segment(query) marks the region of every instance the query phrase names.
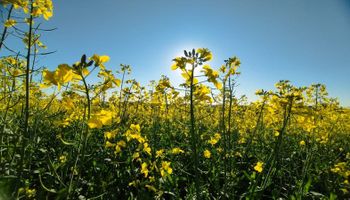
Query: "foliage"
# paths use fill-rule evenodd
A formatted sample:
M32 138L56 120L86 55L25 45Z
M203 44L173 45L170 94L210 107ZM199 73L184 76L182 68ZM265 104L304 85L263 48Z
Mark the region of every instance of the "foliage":
M174 87L166 76L146 87L130 77L131 66L122 64L119 70L107 70L108 56L95 54L90 57L84 55L75 64L62 64L52 71L38 67L34 61L46 47L39 40L39 29L34 26L34 21L41 17L48 21L53 14L53 6L50 0L8 0L0 2L3 9L7 8L8 18L3 22L4 27L0 50L12 29L18 29L28 53L2 56L0 60L1 81L0 92L0 199L194 199L350 199L350 110L341 106L337 100L329 97L325 86L317 83L307 87L296 87L286 80L279 81L274 91L257 90L259 100L249 103L245 96L238 97L234 94L241 63L237 57L228 58L217 71L207 64L213 56L209 49L203 48L184 51L184 56L175 58L171 69L180 70L184 81L180 88ZM27 31L20 31L19 22L26 22ZM19 16L13 17L12 9L22 12ZM88 81L93 77L94 82Z

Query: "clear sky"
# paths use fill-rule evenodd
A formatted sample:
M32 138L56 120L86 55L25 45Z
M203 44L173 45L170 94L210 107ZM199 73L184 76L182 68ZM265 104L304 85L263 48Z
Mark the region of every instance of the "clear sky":
M93 53L110 55L111 59L107 65L111 69L117 69L120 63L129 64L133 67L133 77L145 85L150 80L158 80L162 74L169 76L175 83L179 83L179 75L170 69L172 58L181 54L184 49L203 47L209 48L213 52L214 58L210 65L218 68L226 58L235 55L242 60L241 70L242 74L239 78L238 95L245 94L252 99L256 89L272 89L277 81L284 79L291 80L294 85L301 86L319 82L326 84L331 96L338 97L343 105L350 106L350 0L344 0L123 0L56 0L54 4L54 16L44 27L57 27L58 30L45 34L42 40L48 47L48 51L57 50L57 52L42 59L41 63L53 69L60 63L72 63L78 60L82 54L92 55Z

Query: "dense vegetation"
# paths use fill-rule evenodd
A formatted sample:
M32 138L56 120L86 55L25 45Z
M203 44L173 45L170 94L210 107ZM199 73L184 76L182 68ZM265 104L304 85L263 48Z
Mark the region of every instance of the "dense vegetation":
M62 64L53 70L38 67L36 58L47 55L44 44L38 39L46 31L33 21L51 18L53 7L51 0L2 0L0 6L5 17L0 48L0 83L0 199L201 199L350 199L350 110L342 107L336 99L328 97L325 85L316 84L306 87L296 87L286 80L278 82L274 91L257 90L258 100L250 103L245 96L237 97L235 93L240 64L238 57L228 58L217 71L206 63L212 59L212 53L207 49L203 48L184 51L184 56L175 58L172 69L181 71L184 81L181 86L175 88L167 77L162 76L159 81L151 81L148 87L141 86L135 79L129 79L132 67L124 65L112 70L106 67L109 57L104 55L81 56L75 64ZM11 37L22 38L26 52L12 49L6 43Z

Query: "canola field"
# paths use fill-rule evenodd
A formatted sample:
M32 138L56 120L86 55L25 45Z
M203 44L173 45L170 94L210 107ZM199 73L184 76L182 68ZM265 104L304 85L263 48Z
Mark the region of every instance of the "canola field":
M159 75L160 79L144 86L131 77L133 68L128 65L108 66L109 55L83 55L74 63L63 63L55 68L39 68L34 60L41 56L49 56L44 53L45 45L39 40L43 30L37 27L36 20L49 20L54 12L51 0L3 0L0 5L8 17L3 23L0 55L0 199L350 199L350 109L340 105L337 99L329 96L325 85L318 83L303 87L297 87L287 80L282 80L275 84L275 89L271 91L257 88L258 100L251 102L244 96L236 97L237 77L244 74L240 59L234 56L222 61L222 66L217 68L207 65L214 55L208 48L185 50L183 56L174 58L171 68L176 73L181 72L183 83L176 87L168 77ZM6 43L12 36L10 30L22 36L22 44L27 52L21 56L16 49L5 55Z

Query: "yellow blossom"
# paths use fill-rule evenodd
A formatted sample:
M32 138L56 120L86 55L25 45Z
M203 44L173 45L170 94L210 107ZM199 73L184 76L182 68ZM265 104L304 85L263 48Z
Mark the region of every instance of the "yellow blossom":
M164 152L164 149L159 149L161 150L157 150L156 153L156 158L162 157Z
M115 145L115 144L108 141L106 141L105 145L105 149L106 148L114 147Z
M135 154L134 152L132 156L133 160L134 160L138 159L140 156L139 152L135 152Z
M104 110L102 110L92 115L88 122L88 126L91 128L100 128L104 125L106 125L110 124L113 116L113 113L110 111Z
M100 69L105 69L105 66L103 65L104 63L109 61L110 59L110 57L106 55L98 56L100 55L95 54L89 59L92 60L95 62L95 66L99 66L102 68Z
M170 166L171 162L166 161L162 161L161 174L162 177L164 177L164 176L172 174L173 171L171 167Z
M67 160L67 159L65 155L61 155L59 158L59 159L61 163L65 163Z
M185 152L181 149L177 147L176 147L171 150L172 154L176 155L182 153L183 153Z
M254 170L260 173L263 171L263 165L264 163L260 161L258 161L254 167Z
M206 158L210 158L211 156L211 152L210 151L206 149L203 153L204 157Z
M147 177L149 172L148 167L147 169L148 165L148 164L144 162L143 164L142 162L141 169L141 173L143 173L145 177Z
M275 131L274 134L275 137L277 137L281 134L280 133L279 131Z
M116 131L112 131L112 132L109 131L104 133L104 137L110 140L110 139L114 139L117 133Z
M9 19L5 21L4 26L7 27L11 27L16 25L17 24L16 20L12 19Z
M151 148L150 148L148 143L144 143L143 146L143 151L150 155L151 155Z

